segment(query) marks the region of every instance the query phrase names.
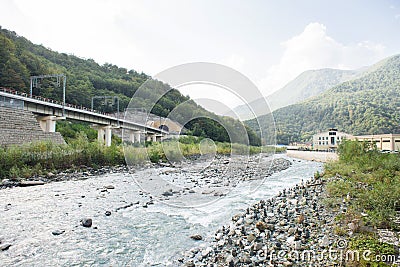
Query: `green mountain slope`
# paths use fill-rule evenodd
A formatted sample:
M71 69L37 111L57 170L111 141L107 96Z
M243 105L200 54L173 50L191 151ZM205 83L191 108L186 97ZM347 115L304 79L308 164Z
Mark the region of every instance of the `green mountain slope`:
M29 92L30 82L30 76L37 75L63 73L67 75L66 103L68 103L90 107L92 96L118 96L120 100L120 109L125 110L136 90L150 77L145 74L119 67L108 63L100 65L91 59L83 59L75 56L53 51L41 45L35 45L25 38L20 36L14 32L0 28L0 87L8 87L24 92ZM134 108L144 108L159 116L166 116L177 106L184 103L182 109L185 113L177 114L176 118L172 118L182 123L186 122L195 115L202 118L190 121L184 126L195 134L211 138L217 141L229 141L228 130L216 121L221 120L230 128L240 127L241 123L230 118L222 118L206 110L187 97L182 95L178 90L172 89L168 85L158 81L152 81L150 87L145 89L139 97L134 100ZM62 89L54 85L54 81L44 79L39 88L34 89L33 94L61 101L62 95ZM95 109L110 112L116 111L116 104L97 100L94 105ZM260 144L259 138L248 128L248 138L252 144ZM151 100L160 95L165 95L153 106ZM244 142L244 136L233 136L234 140Z
M266 97L271 110L273 111L286 106L300 102L309 98L320 94L332 87L341 83L347 81L363 76L363 70L349 70L327 69L320 69L318 70L309 70L302 73L282 88L270 95ZM254 113L258 115L264 115L265 110L265 100L261 99L257 99L249 104L255 112ZM234 111L242 117L240 118L250 118L251 114L246 105L235 107Z
M400 133L400 55L396 55L380 62L368 69L361 78L345 82L330 89L320 95L300 103L292 105L276 110L273 114L275 119L277 135L277 142L284 144L293 141L308 141L314 133L328 129L333 127L345 132L356 135L365 134L392 133ZM270 129L266 122L269 118L262 115L259 119L261 126L266 130ZM255 128L255 119L245 122L251 127ZM271 130L268 135L273 136Z

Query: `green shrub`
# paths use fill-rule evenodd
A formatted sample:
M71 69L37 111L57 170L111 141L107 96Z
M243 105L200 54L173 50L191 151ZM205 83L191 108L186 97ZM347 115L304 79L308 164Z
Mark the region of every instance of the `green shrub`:
M364 251L370 251L367 260L360 256L360 261L356 263L353 263L353 266L371 267L390 266L383 262L374 262L378 254L379 256L386 255L396 255L396 251L393 245L390 245L386 243L380 242L375 236L371 235L361 235L352 239L349 244L349 249L359 252L359 255L362 255Z
M339 161L329 163L325 165L325 176L334 176L338 174L343 178L339 180L333 180L327 184L327 191L329 196L333 198L343 198L349 193L351 197L350 208L356 212L368 214L363 218L366 223L375 227L379 227L397 229L398 225L393 222L396 214L396 207L400 194L400 157L396 154L383 154L372 148L370 143L354 141L345 141L339 147Z
M128 165L136 165L143 164L146 160L148 158L146 148L142 147L129 146L125 146L124 149L124 153L126 161Z
M21 171L20 170L15 164L14 167L13 165L9 172L9 177L15 180L19 178L20 176Z

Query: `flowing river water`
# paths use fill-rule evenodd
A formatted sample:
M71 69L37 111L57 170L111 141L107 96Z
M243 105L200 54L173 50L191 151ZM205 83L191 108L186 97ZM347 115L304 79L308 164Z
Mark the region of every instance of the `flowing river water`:
M112 173L84 180L55 182L40 186L15 188L0 190L0 242L12 244L8 250L0 251L0 266L174 266L173 261L180 257L181 253L193 247L204 246L212 237L217 228L228 223L231 216L242 211L258 200L272 197L282 190L312 177L315 172L322 170L322 163L287 158L280 155L293 163L288 169L272 174L264 182L254 193L248 194L244 188L252 186L251 182L244 182L234 189L234 194L229 194L210 205L197 208L175 208L159 202L143 207L149 197L142 193L129 173ZM80 220L85 217L93 218L92 228L81 227ZM201 241L194 241L189 237L198 233L205 238ZM60 235L53 235L54 230L63 231ZM105 211L112 211L110 216L105 216ZM109 185L115 188L105 189Z

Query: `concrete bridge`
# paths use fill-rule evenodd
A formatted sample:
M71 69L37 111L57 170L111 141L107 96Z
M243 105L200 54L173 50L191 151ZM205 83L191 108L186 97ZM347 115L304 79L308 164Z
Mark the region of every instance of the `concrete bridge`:
M156 128L128 120L122 119L110 114L99 112L85 107L68 104L64 105L58 101L36 96L30 97L28 93L23 93L10 89L0 87L0 105L22 109L33 113L40 124L41 127L44 132L55 132L57 120L70 119L92 123L94 128L98 130L98 139L107 146L111 146L112 129L123 129L129 133L128 140L133 143L140 142L143 133L147 141L160 141L161 137L169 133L163 129Z

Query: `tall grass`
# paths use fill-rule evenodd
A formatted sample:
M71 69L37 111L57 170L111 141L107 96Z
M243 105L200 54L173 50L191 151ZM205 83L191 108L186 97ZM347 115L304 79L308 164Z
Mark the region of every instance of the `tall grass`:
M338 175L342 176L342 180L332 181L328 186L328 192L331 197L342 197L348 194L352 197L350 209L356 213L365 213L369 215L363 218L367 224L376 227L394 228L399 227L393 221L396 214L396 209L400 209L400 158L399 154L383 154L372 147L369 143L354 141L345 141L340 145L338 150L339 156L339 161L335 162L331 162L325 165L325 176L328 177Z
M218 154L228 155L231 154L241 154L245 155L263 152L273 153L275 151L271 148L248 146L241 144L232 144L228 143L214 142L209 139L199 138L188 136L180 139L161 142L148 142L140 144L123 144L117 145L114 141L110 147L105 146L96 141L89 140L85 132L83 131L76 134L75 138L69 140L68 144L60 145L49 142L39 142L4 148L0 148L0 178L27 178L36 175L41 175L51 171L60 171L72 168L109 166L123 164L136 165L145 163L150 161L154 163L161 162L178 162L184 159L205 154L213 155Z
M399 226L395 221L396 217L396 213L400 208L400 156L397 154L383 154L378 151L369 143L354 141L344 141L339 147L339 161L326 163L324 177L330 177L335 176L337 177L327 184L327 188L328 198L324 200L333 208L338 207L345 202L347 206L346 212L339 214L336 218L338 224L336 227L337 231L345 235L347 232L349 222L354 223L358 225L355 229L352 237L349 241L349 248L360 252L369 251L372 260L377 255L395 255L395 250L394 246L380 241L378 235L370 229L383 228L387 228L395 231L399 231ZM362 259L359 261L352 261L346 262L346 266L360 267L375 266L392 266L382 262L373 262Z
M82 166L93 167L122 164L124 163L124 159L122 150L120 146L113 145L109 147L104 146L97 142L89 142L85 133L81 132L70 144L61 145L48 142L38 142L30 143L18 146L13 146L6 148L0 148L0 178L26 178L31 176L44 174L45 172L57 170L63 170L71 168L78 168Z

